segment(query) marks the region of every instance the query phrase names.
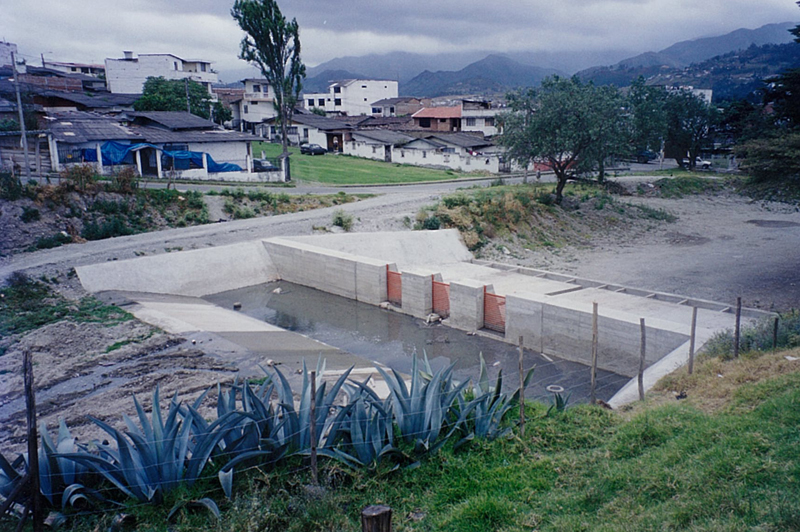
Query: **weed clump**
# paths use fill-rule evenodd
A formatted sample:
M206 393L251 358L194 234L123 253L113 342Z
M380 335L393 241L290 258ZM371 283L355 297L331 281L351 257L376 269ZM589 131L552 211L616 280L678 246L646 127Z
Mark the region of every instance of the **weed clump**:
M334 213L332 223L335 226L341 227L343 230L348 232L352 229L354 222L353 216L342 209L337 209Z

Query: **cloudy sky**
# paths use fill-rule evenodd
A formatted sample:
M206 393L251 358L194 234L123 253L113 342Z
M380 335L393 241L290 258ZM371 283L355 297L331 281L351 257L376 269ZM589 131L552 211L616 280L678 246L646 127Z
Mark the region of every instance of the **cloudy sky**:
M431 53L474 51L544 51L625 50L634 53L662 49L678 41L722 34L742 27L753 28L770 23L800 20L800 11L793 0L498 0L398 0L280 0L284 15L297 18L300 25L304 60L310 67L336 57L396 51ZM229 14L232 0L0 0L0 39L16 43L22 56L37 65L43 52L47 60L102 63L105 57L121 57L123 50L145 53L171 52L182 57L212 60L224 79L225 71L246 68L246 64L236 58L242 34Z

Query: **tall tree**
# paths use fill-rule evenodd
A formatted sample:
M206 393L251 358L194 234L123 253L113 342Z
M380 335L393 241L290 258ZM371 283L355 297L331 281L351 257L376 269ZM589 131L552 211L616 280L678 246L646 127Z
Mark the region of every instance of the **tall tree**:
M688 157L689 170L694 170L696 159L700 153L701 149L708 140L718 119L718 114L717 110L700 97L687 90L678 90L669 93L666 101L667 127L666 150L669 156L675 158L678 164L682 164L683 158Z
M644 77L640 77L632 83L628 95L628 105L631 116L631 134L632 148L638 153L648 150L660 151L667 132L667 118L665 106L667 94L663 87L646 85Z
M262 75L275 90L275 106L280 127L285 174L285 180L289 181L291 177L288 146L288 130L302 87L302 82L305 77L305 67L300 57L299 27L295 18L288 22L274 0L236 0L230 14L246 34L241 41L239 57L258 67Z
M577 77L567 78L554 76L545 79L538 90L531 89L509 95L510 111L503 116L504 132L500 139L500 144L506 147L509 158L522 164L535 160L544 162L553 170L557 179L556 192L556 202L560 204L563 198L563 190L568 179L588 164L597 164L598 160L613 150L618 122L621 118L621 107L609 90L582 83ZM608 121L613 121L613 127L609 127Z

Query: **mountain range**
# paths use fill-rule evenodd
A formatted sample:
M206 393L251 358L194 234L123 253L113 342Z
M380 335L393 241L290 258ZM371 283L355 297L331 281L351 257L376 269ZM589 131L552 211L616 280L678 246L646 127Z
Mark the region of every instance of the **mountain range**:
M337 58L307 69L308 76L304 83L304 92L321 92L326 90L330 81L351 78L393 79L399 81L399 94L426 97L468 94L486 96L503 93L520 86L537 86L544 77L552 74L569 75L577 72L580 77L600 83L627 84L630 80L629 74L650 76L662 70L685 68L721 55L747 49L753 45L784 44L792 42L792 35L787 31L797 23L785 22L766 25L756 29L739 29L721 36L709 37L679 42L662 50L630 56L624 51L594 51L586 53L558 53L520 52L505 54L454 53L430 55L401 52ZM611 66L591 66L600 64Z

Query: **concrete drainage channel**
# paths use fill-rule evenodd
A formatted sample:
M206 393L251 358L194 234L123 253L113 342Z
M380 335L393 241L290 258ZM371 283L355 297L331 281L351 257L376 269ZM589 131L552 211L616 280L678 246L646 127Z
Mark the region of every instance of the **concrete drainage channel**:
M338 311L327 308L332 302L294 309L293 320L299 322L316 313L342 318L341 332L354 327L346 313L365 314L367 306L383 306L425 321L435 309L442 311L453 338L465 334L463 355L453 350L435 358L437 365L464 355L477 361L477 351L469 343L485 333L515 346L521 336L528 351L526 365L539 358L540 396L548 385L561 386L584 397L591 352L593 302L598 304L599 322L598 367L609 373L624 376L618 383L636 375L639 357L640 317L647 323L646 388L652 386L661 376L683 365L687 360L692 307L698 308L697 350L716 332L734 327L734 315L726 305L667 294L644 291L506 265L474 261L454 230L329 235L261 240L232 245L80 267L76 269L85 288L91 292L121 292L133 303L129 309L139 318L175 333L205 331L243 348L236 362L244 374L258 373L256 365L271 359L293 368L303 358L313 363L322 354L333 373L355 364L360 375L374 374L372 361L382 356L361 356L263 321L266 306L249 300L270 293L256 286L281 280L335 295L362 305ZM634 378L607 400L615 407L636 399L637 388ZM497 358L508 380L517 380L516 355L508 359L513 348ZM551 366L577 364L547 383L543 360L562 359ZM403 371L408 369L408 355L386 355L385 363ZM768 313L745 308L743 321L754 320ZM239 297L243 312L232 311L232 301ZM574 380L564 380L563 375L574 375ZM234 291L233 295L211 295Z

